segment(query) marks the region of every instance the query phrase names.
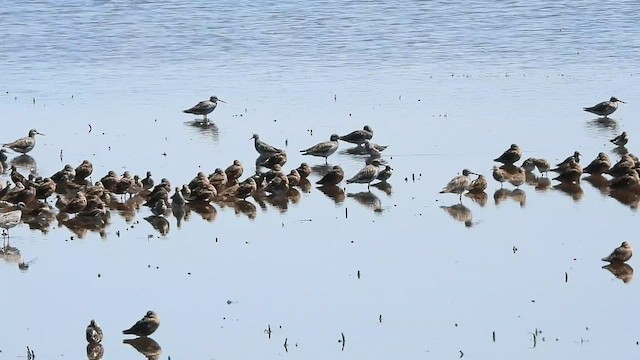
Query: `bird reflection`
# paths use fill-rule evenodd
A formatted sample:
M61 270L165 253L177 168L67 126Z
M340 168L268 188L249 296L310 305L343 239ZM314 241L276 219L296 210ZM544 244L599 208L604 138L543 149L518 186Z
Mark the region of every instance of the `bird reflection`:
M602 267L610 272L619 279L625 283L629 283L633 279L633 275L634 271L632 267L625 263L617 262L613 262L609 264Z
M34 158L26 154L22 154L22 155L16 157L10 160L10 165L13 165L17 167L27 169L31 171L32 173L36 173L37 171L37 164Z
M508 199L511 195L512 191L508 189L504 188L499 188L501 189L496 190L493 195L495 204L497 207L501 203Z
M618 129L618 125L617 121L611 118L607 117L599 117L601 118L596 118L591 120L586 123L588 127L597 130L616 130Z
M454 220L459 221L465 223L466 226L471 226L466 224L472 224L472 214L471 210L462 204L458 203L450 206L441 206L440 208L447 212Z
M334 165L326 164L322 164L320 165L315 165L311 167L312 171L313 172L317 174L318 176L322 177L333 169Z
M621 156L622 155L629 153L628 149L624 146L618 146L613 149L612 148L612 153L613 152Z
M372 209L375 211L381 210L382 206L381 200L377 196L370 192L361 192L357 193L348 193L346 196L352 198L364 206Z
M95 343L93 342L86 345L86 354L88 359L91 360L101 360L104 354L104 349L101 343Z
M622 190L612 189L609 194L613 198L620 202L622 204L628 206L633 209L638 208L638 204L640 201L640 197L635 193L631 191L626 190Z
M218 128L215 124L210 122L192 121L188 121L184 123L191 129L198 134L203 138L213 139L214 143L218 143L218 139L219 135Z
M389 196L391 196L393 191L393 186L385 181L383 181L371 185L371 187L374 187L382 191L388 195Z
M256 206L252 203L246 200L239 200L235 202L234 203L234 207L236 215L242 214L246 215L249 219L255 219L257 215L257 210Z
M515 201L519 203L520 207L525 207L526 203L526 194L523 190L519 189L516 189L511 192L511 198Z
M21 263L21 254L19 249L10 245L8 240L4 240L2 248L0 248L0 258L5 261L11 263Z
M139 337L135 339L127 339L123 340L123 344L128 344L135 348L139 352L149 360L156 360L160 358L162 351L160 345L156 341L151 338L147 337Z
M309 180L305 178L304 178L300 180L300 182L296 185L305 193L310 193L311 189L311 184Z
M159 232L162 236L164 236L168 234L170 230L170 225L167 219L166 219L162 216L155 215L151 215L144 218L145 220L151 224L153 228Z
M548 177L544 176L545 177L537 177L535 187L536 191L545 191L551 188L551 181Z
M584 178L584 180L591 184L594 188L598 189L601 193L608 193L609 184L608 179L603 176L599 174L594 174Z
M215 220L217 216L217 211L214 206L207 202L190 202L188 205L189 209L201 215L202 219L207 220L205 221L211 222Z
M346 196L342 188L339 187L335 185L323 185L325 186L320 186L316 188L319 190L328 197L330 198L337 204L343 203L346 197Z
M476 203L482 207L484 207L487 203L488 198L488 194L486 192L482 191L480 192L468 192L464 195L469 198Z
M574 201L578 201L582 199L584 193L579 184L568 182L561 182L560 184L553 186L553 189L558 190L572 197Z

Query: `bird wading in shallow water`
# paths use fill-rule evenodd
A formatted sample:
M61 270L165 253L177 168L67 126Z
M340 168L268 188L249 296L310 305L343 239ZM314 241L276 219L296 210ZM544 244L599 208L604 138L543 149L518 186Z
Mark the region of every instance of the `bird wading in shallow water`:
M216 97L218 96L211 96L209 100L205 100L200 102L192 107L182 111L185 113L189 113L197 115L204 115L203 123L208 123L207 115L213 111L217 106L218 101L224 103L226 102Z
M40 133L35 129L31 129L26 137L21 138L9 143L3 144L3 147L6 147L16 152L20 153L25 154L31 151L35 147L36 141L35 135L45 135Z
M583 110L600 116L606 117L616 111L618 107L618 103L626 103L620 100L615 97L611 97L609 101L604 101L595 105L591 107L584 107Z

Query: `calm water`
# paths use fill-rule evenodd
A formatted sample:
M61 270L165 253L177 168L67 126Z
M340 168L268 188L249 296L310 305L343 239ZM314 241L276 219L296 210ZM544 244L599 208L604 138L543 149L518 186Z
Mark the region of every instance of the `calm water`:
M634 244L637 198L626 205L584 182L576 194L526 185L502 199L499 184L491 180L485 206L463 197L463 215L473 217L469 228L441 208L458 204L458 197L437 192L465 167L490 177L491 160L515 142L523 148L525 157L544 157L556 163L579 149L586 165L602 150L617 159L608 140L625 129L630 134L629 151L637 152L640 39L636 16L639 6L635 1L453 2L239 2L199 3L137 1L4 2L0 10L0 111L2 143L25 135L31 127L45 133L32 152L32 172L45 176L89 158L94 164L94 182L112 169L169 178L174 185L186 184L199 171L210 172L239 158L251 174L257 156L249 139L255 131L265 142L288 149L287 171L304 161L321 166L324 160L300 156L298 150L369 124L374 130L374 142L389 145L383 156L395 168L390 194L362 185L345 185L345 199L336 202L314 188L284 209L250 199L256 212L248 215L220 205L207 219L194 212L179 224L169 216L169 232L163 236L144 219L152 213L146 208L123 215L112 209L111 224L102 232L74 232L54 219L47 231L31 230L23 223L11 230L11 246L18 248L24 261L34 260L25 272L12 261L0 261L2 324L0 328L0 358L24 357L28 345L39 358L81 358L85 356L84 328L93 317L105 330L105 358L141 358L131 346L122 343L121 333L150 309L157 311L163 323L152 337L162 348L161 358L319 358L459 358L517 358L566 357L596 359L615 354L628 359L639 351L640 332L626 312L640 295L636 281L624 283L605 270L600 259L625 239ZM225 100L211 115L217 126L206 129L189 125L195 118L180 111L213 94ZM580 109L615 95L624 101L611 124L602 124ZM328 162L342 165L349 178L363 166L363 158L345 153L345 143Z

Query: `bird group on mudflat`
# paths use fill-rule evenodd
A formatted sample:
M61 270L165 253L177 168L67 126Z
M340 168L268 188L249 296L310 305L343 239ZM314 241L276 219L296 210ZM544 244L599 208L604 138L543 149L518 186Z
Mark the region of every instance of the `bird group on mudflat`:
M124 339L123 343L132 345L137 350L149 359L158 359L161 352L160 346L152 339L147 337L156 331L160 324L160 318L154 311L148 310L144 316L128 329L122 331L123 334L134 335L138 337L134 339ZM92 319L86 329L85 336L88 343L86 350L87 357L91 360L98 360L102 358L104 353L104 349L101 343L103 339L103 331L96 321Z
M216 210L212 203L225 207L233 207L237 213L242 213L251 218L256 217L257 207L246 199L252 197L263 208L267 202L285 211L289 202L297 202L301 196L296 187L306 192L310 191L311 185L308 179L313 170L322 176L316 183L324 194L341 203L346 197L344 191L338 186L345 178L345 173L340 165L328 166L327 159L338 150L339 141L355 144L355 148L349 149L350 153L358 155L367 155L362 169L350 178L346 179L346 183L367 184L367 190L372 182L379 181L373 185L390 194L391 188L387 181L394 171L382 157L381 153L387 147L371 143L373 132L370 126L364 126L363 130L355 130L343 136L332 135L328 141L321 142L301 151L302 155L309 155L324 158L327 165L312 167L305 163L287 173L282 170L288 158L286 152L262 141L257 134L253 134L254 147L258 154L255 174L240 180L245 172L243 164L237 159L225 169L217 168L210 175L200 172L188 183L174 188L166 177L156 185L149 170L144 176L133 175L127 170L121 175L112 170L95 182L89 180L93 173L93 164L87 159L76 167L68 164L62 169L47 177L35 176L32 172L26 178L15 165L10 165L10 182L5 186L0 178L0 209L14 209L0 214L0 226L7 230L22 222L44 231L54 219L81 236L89 230L102 233L110 218L110 210L118 210L128 222L134 219L137 210L142 206L149 207L152 214L144 219L163 235L169 232L169 224L165 217L171 212L177 219L179 225L192 209L208 220L215 220ZM34 149L37 130L31 129L28 136L4 145L12 150L25 154ZM214 95L211 100L202 102L186 111L205 115L212 112L218 100ZM56 195L55 206L58 210L57 215L47 201L48 197ZM6 152L0 152L4 157L0 162L0 166L6 164Z

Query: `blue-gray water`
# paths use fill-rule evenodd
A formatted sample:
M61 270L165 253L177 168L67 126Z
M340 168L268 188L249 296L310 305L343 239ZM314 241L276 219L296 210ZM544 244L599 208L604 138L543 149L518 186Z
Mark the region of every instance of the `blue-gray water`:
M525 197L493 201L500 184L491 180L485 207L463 198L472 215L472 228L454 219L439 207L457 204L457 196L437 192L465 167L490 177L492 161L514 141L524 149L524 156L544 157L556 163L579 149L586 165L600 150L617 159L608 140L625 129L632 138L627 147L634 153L638 136L640 32L635 1L453 2L211 2L36 1L3 3L0 9L0 142L24 136L33 126L45 134L30 154L37 162L37 174L50 175L67 163L77 166L84 158L94 162L94 182L112 169L169 178L174 185L186 184L199 171L210 172L239 158L251 174L256 154L249 139L252 133L288 151L287 171L304 161L321 166L323 159L299 156L298 150L369 124L374 128L374 142L390 145L383 155L394 168L391 195L372 188L379 212L361 204L352 196L337 204L314 188L284 210L249 199L257 208L255 219L216 204L217 216L208 220L193 212L179 227L171 216L169 233L162 237L143 218L151 214L146 207L131 214L128 221L115 210L103 235L93 232L75 234L55 220L45 233L21 224L11 230L11 246L19 248L24 261L35 259L27 271L19 271L16 262L0 261L2 321L0 328L0 358L24 357L28 345L39 358L84 357L84 328L94 317L105 331L105 358L141 358L120 333L151 308L160 314L162 325L152 337L162 346L162 358L321 358L344 356L351 358L459 358L509 358L634 356L640 337L632 318L637 282L624 283L602 268L600 259L625 239L634 244L637 199L628 207L583 181L580 192L572 197L558 190L539 191L525 184ZM194 117L180 112L213 94L226 101L210 115L218 127L206 130L188 126ZM608 127L581 109L612 96L625 100ZM363 158L338 152L328 162L342 165L349 178L364 165ZM367 192L365 185L342 184L347 193ZM270 325L273 332L270 340L264 330ZM347 340L341 351L341 332Z

